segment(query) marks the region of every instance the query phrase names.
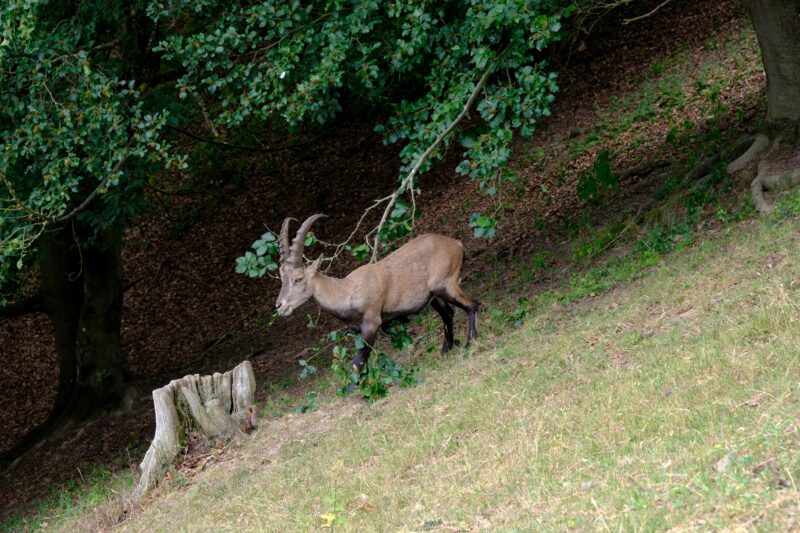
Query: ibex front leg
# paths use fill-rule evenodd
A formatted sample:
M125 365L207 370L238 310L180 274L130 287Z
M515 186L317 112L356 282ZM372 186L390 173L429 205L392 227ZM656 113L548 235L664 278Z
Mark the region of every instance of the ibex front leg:
M357 351L352 363L352 368L358 375L362 374L366 363L369 357L374 342L377 335L378 328L380 327L380 322L371 321L361 325L361 335L365 345Z

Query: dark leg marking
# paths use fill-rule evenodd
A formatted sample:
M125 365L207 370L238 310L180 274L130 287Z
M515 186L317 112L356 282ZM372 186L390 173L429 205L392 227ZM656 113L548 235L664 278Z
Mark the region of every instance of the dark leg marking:
M377 333L378 327L372 327L366 328L362 327L361 335L365 343L365 346L357 351L352 363L353 370L359 375L363 375L366 367L366 363L371 352Z
M467 311L468 315L469 329L467 341L467 346L471 340L477 338L477 312L480 306L480 301L479 303L476 299Z
M478 301L471 298L462 290L458 284L452 284L437 295L447 302L464 310L468 316L469 328L465 346L468 346L471 340L477 337L477 311L480 305Z
M443 321L444 329L444 341L442 347L442 354L452 348L454 340L453 329L453 323L454 309L445 301L438 297L434 297L431 302L432 308L437 311Z

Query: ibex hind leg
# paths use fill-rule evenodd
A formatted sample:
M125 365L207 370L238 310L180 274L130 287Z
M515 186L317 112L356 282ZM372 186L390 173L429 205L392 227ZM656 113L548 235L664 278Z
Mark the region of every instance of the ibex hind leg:
M478 301L473 299L462 290L458 283L451 283L443 293L439 295L447 302L464 310L468 315L468 320L469 326L467 339L465 345L469 345L470 341L477 337L477 312L480 305Z
M439 297L434 297L431 302L431 306L436 310L442 319L444 326L444 341L442 347L442 353L446 352L452 348L454 340L453 329L453 324L454 310L447 302Z

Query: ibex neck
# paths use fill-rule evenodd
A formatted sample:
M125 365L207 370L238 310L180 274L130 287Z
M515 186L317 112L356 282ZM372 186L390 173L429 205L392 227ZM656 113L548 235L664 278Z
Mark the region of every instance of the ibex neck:
M314 278L313 296L322 309L328 313L344 321L349 321L352 317L353 311L350 306L350 296L352 291L349 282L345 280L327 276L318 272Z

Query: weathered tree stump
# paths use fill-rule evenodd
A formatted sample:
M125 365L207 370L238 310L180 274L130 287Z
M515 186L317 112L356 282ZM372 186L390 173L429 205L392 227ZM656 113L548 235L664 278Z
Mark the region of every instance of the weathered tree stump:
M134 493L134 499L139 499L158 484L186 442L190 430L201 432L211 443L221 439L227 442L250 432L255 426L255 408L253 404L255 380L250 361L244 361L229 371L206 376L190 375L172 381L167 385L152 392L156 419L155 436L140 466L142 474Z

